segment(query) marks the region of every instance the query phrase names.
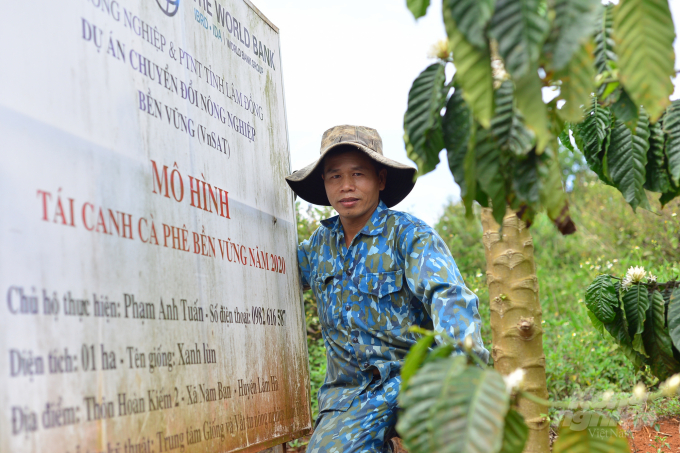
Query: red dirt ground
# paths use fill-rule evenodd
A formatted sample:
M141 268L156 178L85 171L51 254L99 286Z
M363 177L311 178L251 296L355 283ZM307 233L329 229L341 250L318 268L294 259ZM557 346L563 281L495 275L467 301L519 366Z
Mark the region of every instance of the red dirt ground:
M669 452L676 453L680 452L680 417L672 417L658 420L659 433L652 427L643 427L630 433L629 442L630 448L632 453L646 453Z

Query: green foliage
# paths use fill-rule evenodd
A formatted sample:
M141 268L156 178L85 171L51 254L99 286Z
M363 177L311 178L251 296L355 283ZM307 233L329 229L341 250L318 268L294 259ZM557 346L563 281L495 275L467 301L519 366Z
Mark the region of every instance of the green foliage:
M415 20L425 15L430 4L430 0L407 0L407 6L414 16Z
M613 183L621 191L626 201L635 209L639 204L644 204L647 199L643 188L645 180L647 153L648 144L640 143L622 121L616 121L612 127L610 144L606 156L606 167ZM646 124L642 124L640 131L642 136L648 136L648 129L645 130Z
M522 453L528 437L528 428L522 416L515 409L511 408L507 412L504 423L503 440L501 451L501 453Z
M443 120L443 132L444 144L447 150L449 167L456 183L460 186L462 198L467 194L467 186L465 180L465 168L464 164L471 133L472 117L469 109L463 99L462 93L462 89L457 87L447 102L446 111ZM456 127L456 125L461 125L461 127Z
M404 117L405 137L407 154L418 166L419 174L424 174L433 170L439 162L439 152L444 147L441 126L441 118L439 112L443 106L445 98L442 86L445 78L444 65L438 63L434 63L424 70L414 82L408 96L408 109ZM416 153L416 149L421 151Z
M611 74L617 65L618 57L614 51L615 43L613 36L613 16L612 12L615 5L609 4L603 8L597 19L598 21L595 36L595 66L598 74L602 74L607 73ZM603 84L597 94L601 97L608 84Z
M680 194L680 188L674 179L676 172L680 179L680 102L674 101L657 123L651 123L644 108L640 108L639 113L635 120L635 126L632 130L610 110L594 100L586 112L586 119L572 130L578 147L582 150L589 167L596 173L601 180L618 188L626 200L634 208L651 209L645 189L662 194L659 199L662 207Z
M550 36L544 46L544 51L548 59L552 59L552 68L557 71L561 70L567 65L578 50L590 37L595 29L599 11L603 7L598 0L556 0L554 8L555 12L555 17ZM589 81L586 86L593 82Z
M461 187L468 217L474 200L485 206L492 205L498 221L507 204L531 224L537 212L546 211L563 235L575 231L553 161L563 145L575 157L582 151L590 168L606 183L618 188L632 208L651 209L644 188L659 193L663 205L680 194L680 114L675 103L666 111L662 129L658 125L672 91L674 31L667 0L621 0L617 6L602 6L600 0L558 0L547 2L536 0L443 0L443 18L449 41L450 55L439 59L440 66L455 65L454 79L446 83L442 68L431 66L414 81L404 122L406 147L410 158L418 165L420 176L437 166L440 148L446 147L452 174ZM547 103L543 100L544 88L551 88L557 95ZM458 93L445 101L453 85ZM572 134L579 149L570 146ZM538 157L526 158L532 152Z
M523 117L515 107L514 103L513 88L513 83L509 79L503 82L495 93L495 114L491 122L491 131L495 135L497 147L501 150L508 150L517 156L524 156L532 149L535 139L525 126Z
M595 73L593 49L593 42L587 41L576 49L570 61L559 71L557 75L562 81L560 92L559 99L566 102L558 112L564 121L577 123L583 120L583 107L590 103L591 93L594 89L594 79Z
M536 135L537 141L536 146L539 153L543 151L550 140L550 136L547 112L547 108L542 99L542 85L541 81L536 73L532 71L515 80L516 96L517 107L526 119L526 124Z
M646 313L649 306L649 297L647 287L642 284L634 284L628 289L623 291L620 297L622 302L626 320L628 325L628 333L631 338L641 334L644 330L644 324L646 317ZM644 350L639 352L644 353Z
M672 179L673 183L677 186L680 181L680 101L675 100L669 108L663 121L663 129L667 136L665 149L668 165L668 171Z
M493 114L493 81L490 63L491 58L488 46L482 48L476 47L470 43L460 31L448 8L443 8L443 18L449 42L449 48L452 53L456 71L455 82L463 91L463 97L476 119L483 127L488 128ZM418 153L420 151L417 147L414 152Z
M411 379L411 384L400 392L399 402L404 411L397 424L397 428L410 452L415 453L424 452L478 453L499 452L503 439L504 419L509 407L509 396L505 388L505 384L500 374L492 369L482 369L478 367L466 365L466 357L455 356L427 363Z
M430 347L434 341L434 335L425 335L413 346L411 348L405 359L401 372L402 383L401 384L403 389L408 388L408 385L411 378L421 366L427 357Z
M670 299L668 310L668 329L673 345L676 350L680 350L680 291L675 290Z
M547 19L545 10L541 11L539 0L497 0L495 10L491 20L490 29L490 34L498 43L498 50L505 63L506 70L515 78L521 78L531 73L535 73L540 52L547 33L549 24Z
M652 278L646 283L640 280L646 274L643 268L630 268L622 284L612 285L612 277L605 275L598 276L586 292L586 305L593 315L591 319L598 330L603 326L611 335L634 365L639 368L647 366L658 379L663 380L680 371L680 364L677 359L680 353L673 343L674 330L680 322L680 310L676 309L672 300L667 304L661 291L669 295L678 284L675 280L665 283L658 283Z
M604 274L597 277L588 288L585 295L585 303L589 310L593 312L602 323L609 323L613 321L615 317L614 309L619 306L618 296L616 288L610 276Z
M646 317L643 334L643 340L645 349L649 356L650 367L653 374L660 379L665 380L680 370L680 364L674 358L672 342L666 323L665 303L662 295L657 289L650 294L649 301L649 306Z
M445 4L444 8L450 11L451 17L458 26L458 28L468 42L481 50L485 50L488 46L485 35L487 26L494 8L495 0L444 0Z
M614 10L614 36L617 46L620 79L635 105L645 105L652 122L656 122L669 102L668 98L673 91L672 78L675 74L674 64L675 56L672 45L675 38L675 32L667 0L622 0Z

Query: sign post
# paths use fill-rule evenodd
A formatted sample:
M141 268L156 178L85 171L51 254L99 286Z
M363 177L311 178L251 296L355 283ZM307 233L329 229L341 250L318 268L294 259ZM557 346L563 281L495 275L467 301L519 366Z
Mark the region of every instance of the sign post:
M297 266L294 200L283 179L290 167L278 30L247 0L81 0L77 2L7 3L0 18L0 146L2 161L0 168L0 332L0 452L134 453L257 451L309 433L311 427L308 362Z

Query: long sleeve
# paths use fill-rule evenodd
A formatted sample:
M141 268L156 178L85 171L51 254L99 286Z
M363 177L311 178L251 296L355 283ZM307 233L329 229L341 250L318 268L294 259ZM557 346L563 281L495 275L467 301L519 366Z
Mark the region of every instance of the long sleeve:
M298 264L300 271L300 276L301 284L303 288L308 288L310 285L310 275L311 269L309 260L308 256L309 250L309 240L305 240L298 245Z
M489 353L484 347L481 337L481 320L478 310L479 301L476 295L466 287L454 260L445 244L436 232L429 227L420 229L414 225L405 232L400 242L405 263L405 277L410 290L422 303L432 320L435 331L443 331L456 340L463 341L469 334L473 341L473 350L484 362L488 363Z

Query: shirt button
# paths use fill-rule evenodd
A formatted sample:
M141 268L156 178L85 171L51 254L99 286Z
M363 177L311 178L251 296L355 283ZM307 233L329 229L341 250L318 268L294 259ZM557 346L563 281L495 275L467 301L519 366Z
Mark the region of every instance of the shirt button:
M349 270L347 270L346 273L347 276L350 276L351 275L351 271Z
M350 310L350 306L348 305L346 305L345 308L346 311L349 311Z
M369 363L367 362L365 362L364 365L365 368L368 368L369 367Z
M352 337L352 342L354 343L358 343L358 340L355 336L353 339Z

